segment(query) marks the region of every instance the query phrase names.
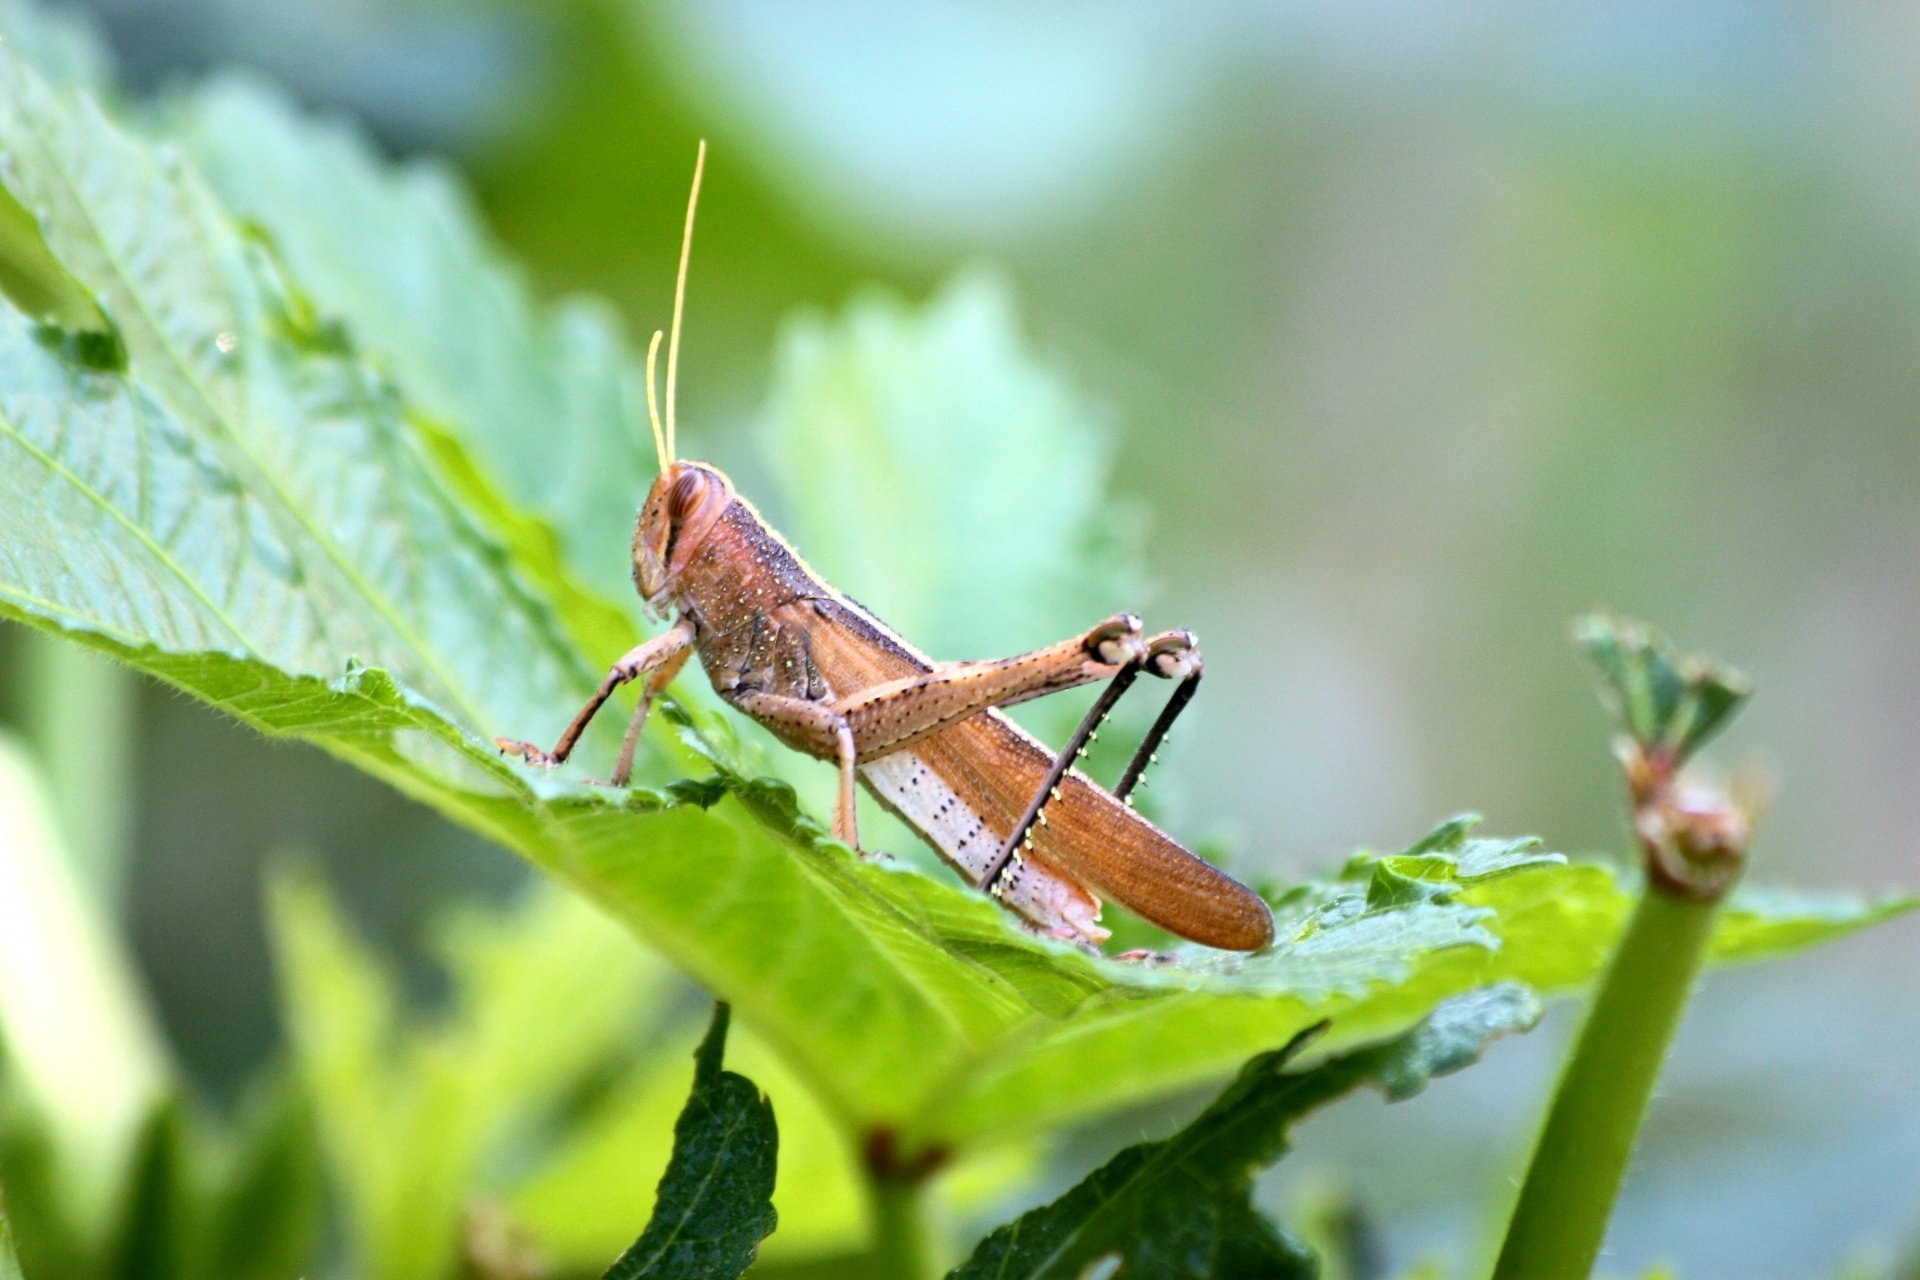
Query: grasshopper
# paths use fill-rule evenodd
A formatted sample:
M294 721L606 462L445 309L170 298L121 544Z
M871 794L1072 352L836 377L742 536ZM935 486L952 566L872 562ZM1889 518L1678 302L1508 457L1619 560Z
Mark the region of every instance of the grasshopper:
M675 408L678 352L689 256L705 150L702 142L689 200L668 346L664 426L654 390L660 332L648 347L647 396L659 470L640 512L631 546L632 578L649 611L673 624L618 659L550 751L503 737L496 746L539 766L566 761L591 719L620 686L638 681L641 690L610 780L625 787L648 710L696 652L716 693L792 749L836 763L839 784L832 824L833 836L858 850L856 779L965 877L1042 932L1097 948L1110 934L1098 924L1103 893L1180 937L1226 950L1257 950L1273 941L1272 915L1260 896L1177 843L1132 808L1129 794L1202 677L1203 661L1191 632L1144 633L1139 618L1124 612L1058 644L997 660L936 663L812 571L715 466L675 458ZM1142 673L1180 683L1111 792L1072 768L1121 694ZM1064 750L1056 755L1011 721L1000 708L1096 681L1106 685Z

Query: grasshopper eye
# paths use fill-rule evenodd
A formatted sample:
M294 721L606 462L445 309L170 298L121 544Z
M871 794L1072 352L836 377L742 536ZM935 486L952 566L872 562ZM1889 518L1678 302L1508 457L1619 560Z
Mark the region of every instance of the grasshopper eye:
M706 486L705 481L698 472L689 470L681 474L674 482L668 494L668 515L673 521L678 522L690 516L700 500Z

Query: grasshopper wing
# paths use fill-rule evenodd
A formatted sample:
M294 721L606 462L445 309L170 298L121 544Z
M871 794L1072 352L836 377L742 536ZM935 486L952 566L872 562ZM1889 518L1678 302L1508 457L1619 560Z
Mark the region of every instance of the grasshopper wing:
M1249 952L1270 945L1274 934L1271 913L1263 898L1187 849L1077 771L1070 771L1045 809L1046 822L1034 830L1033 855L1071 879L1081 881L1176 935L1216 948ZM987 711L921 740L911 750L949 785L969 797L998 839L1004 841L1047 775L1055 757L999 711Z
M1031 858L1081 900L1083 884L1181 937L1226 950L1257 950L1272 942L1273 928L1269 907L1257 894L1197 856L1084 776L1071 770L1044 811L1045 823L1034 828ZM869 767L863 776L882 801L908 821L953 864L977 881L1046 779L1056 756L998 710L987 710L928 735L903 750L945 783L945 791L974 817L991 840L975 840L974 822L954 823L932 798L900 787L883 792ZM836 597L808 600L810 656L836 689L855 689L933 669L932 662L850 600ZM1067 917L1090 916L1098 904L1083 900L1056 904Z

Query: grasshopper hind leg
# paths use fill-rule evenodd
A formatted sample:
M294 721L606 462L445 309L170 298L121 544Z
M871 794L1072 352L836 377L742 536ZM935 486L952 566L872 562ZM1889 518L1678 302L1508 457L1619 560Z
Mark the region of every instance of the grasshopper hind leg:
M1197 690L1204 666L1195 637L1188 630L1164 632L1147 640L1141 657L1124 666L1110 679L1057 758L1052 769L980 881L981 888L997 894L1013 862L1031 842L1031 834L1036 824L1045 822L1044 807L1055 795L1065 774L1086 751L1098 729L1141 672L1181 682L1142 741L1114 789L1115 797L1130 804L1130 795L1168 733Z
M1152 637L1143 669L1160 678L1178 680L1179 684L1145 736L1113 789L1113 795L1131 805L1131 795L1149 764L1153 763L1172 726L1197 692L1204 670L1204 664L1195 638L1190 631L1178 630Z

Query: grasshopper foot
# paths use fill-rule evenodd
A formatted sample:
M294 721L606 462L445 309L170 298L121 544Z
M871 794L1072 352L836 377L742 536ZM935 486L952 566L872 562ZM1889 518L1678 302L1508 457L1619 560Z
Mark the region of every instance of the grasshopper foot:
M1178 958L1174 953L1144 948L1138 948L1116 954L1112 958L1118 962L1139 964L1148 968L1158 968L1178 964Z
M1130 613L1122 613L1098 625L1088 632L1083 641L1086 651L1103 664L1111 666L1125 666L1144 661L1148 654L1139 617Z
M528 742L504 738L496 738L494 744L501 754L520 758L532 765L550 769L557 766L560 762L554 755L535 746Z
M1149 639L1146 644L1145 668L1148 673L1164 679L1183 679L1201 673L1203 666L1197 641L1192 632L1184 629L1160 634Z

